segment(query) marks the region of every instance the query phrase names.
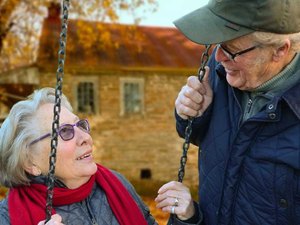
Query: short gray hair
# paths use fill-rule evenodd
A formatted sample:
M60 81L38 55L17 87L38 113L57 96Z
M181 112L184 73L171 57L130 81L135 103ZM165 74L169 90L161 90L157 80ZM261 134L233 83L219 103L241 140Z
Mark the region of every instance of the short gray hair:
M300 31L299 33L287 34L280 34L265 32L256 31L248 35L251 36L260 44L267 45L281 46L286 38L288 38L291 42L291 50L295 52L300 52Z
M26 147L30 142L37 137L33 121L35 120L35 113L40 106L47 103L55 103L55 90L52 88L43 88L38 90L37 90L25 100L17 102L11 109L7 117L0 128L0 184L9 187L29 184L30 180L24 168L26 164L30 161L29 154L30 148ZM62 94L61 105L72 111L72 107L66 97Z

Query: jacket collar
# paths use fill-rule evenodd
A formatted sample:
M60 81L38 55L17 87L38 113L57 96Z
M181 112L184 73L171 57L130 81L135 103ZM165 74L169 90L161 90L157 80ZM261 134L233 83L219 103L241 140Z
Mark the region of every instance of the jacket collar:
M298 118L300 121L300 97L299 99L300 93L300 82L299 82L290 89L285 92L282 97L287 103L292 110ZM297 73L300 77L300 71L299 71Z
M289 106L298 118L299 120L300 118L300 97L299 99L300 93L300 81L293 86L293 87L289 89L285 92L283 94L281 97L285 100ZM219 63L216 66L216 73L220 79L221 80L226 82L227 84L226 77L226 72L223 66ZM296 73L297 76L300 76L300 71L299 69ZM280 96L278 96L279 97L280 99Z

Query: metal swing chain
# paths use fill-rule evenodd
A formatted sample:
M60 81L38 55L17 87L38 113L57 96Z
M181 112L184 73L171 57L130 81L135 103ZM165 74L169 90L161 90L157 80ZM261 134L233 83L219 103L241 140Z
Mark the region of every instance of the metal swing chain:
M188 124L185 130L185 140L183 144L183 150L182 155L180 161L180 167L178 171L178 181L182 183L185 173L185 167L187 160L187 154L190 144L190 138L192 131L192 124L194 120L194 117L189 117L188 120ZM201 65L198 71L198 78L201 83L206 72L205 67L209 59L209 53L208 53L211 46L212 45L207 45L204 47L206 47L205 51L202 53L201 60Z
M49 158L49 169L47 181L47 189L46 212L46 223L51 219L52 211L52 203L53 195L55 168L56 158L57 144L59 124L61 105L62 88L64 72L64 67L66 48L67 34L68 16L69 4L69 0L63 0L62 14L61 30L59 43L58 60L58 68L56 72L56 76L57 80L55 91L54 117L53 118L52 129L51 150Z

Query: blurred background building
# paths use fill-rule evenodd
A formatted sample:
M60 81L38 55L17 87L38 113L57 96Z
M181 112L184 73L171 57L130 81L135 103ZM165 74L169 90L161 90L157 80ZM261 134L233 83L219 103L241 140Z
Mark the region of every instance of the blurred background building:
M182 149L183 139L179 138L175 130L174 109L174 103L178 93L188 76L197 73L203 48L187 40L177 29L169 27L129 25L113 23L107 23L73 18L69 20L63 92L69 99L73 106L74 112L82 117L88 118L92 127L92 134L95 146L94 155L96 161L125 175L134 185L139 193L146 196L155 196L159 187L170 180L177 180L177 176ZM17 63L12 67L1 67L0 72L0 123L4 120L10 108L18 101L26 97L36 89L44 87L55 87L59 38L61 27L60 14L60 4L52 3L48 7L47 13L42 23L35 60L28 63ZM198 183L197 160L198 152L195 146L191 146L189 152L185 178L184 182L190 186L195 196Z

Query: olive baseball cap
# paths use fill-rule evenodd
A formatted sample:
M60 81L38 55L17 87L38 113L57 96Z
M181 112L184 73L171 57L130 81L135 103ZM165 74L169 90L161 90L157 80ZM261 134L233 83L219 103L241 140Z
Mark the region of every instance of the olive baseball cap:
M237 38L256 31L261 31L282 34L287 34L300 32L300 0L209 0L208 4L190 13L175 21L174 22L175 26L190 40L199 44L214 44L223 42Z

